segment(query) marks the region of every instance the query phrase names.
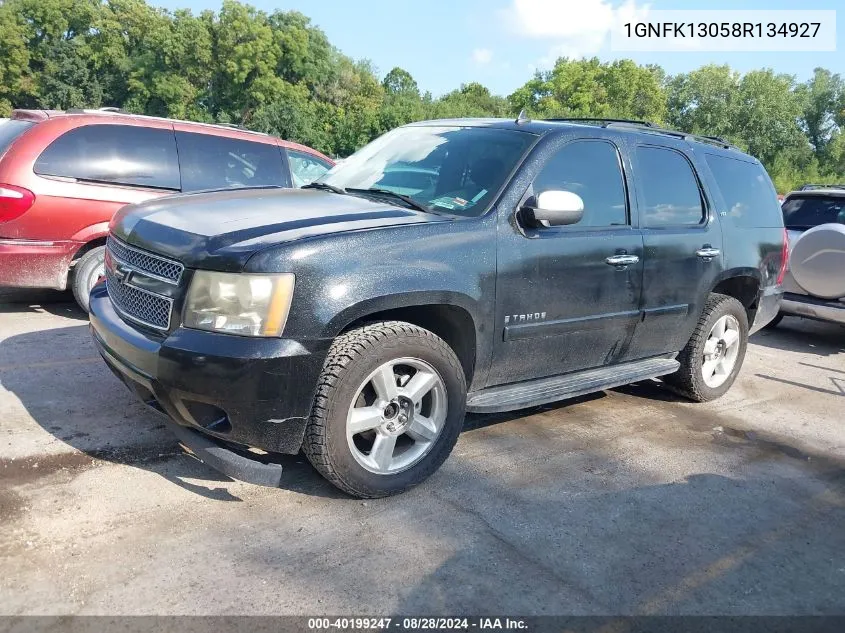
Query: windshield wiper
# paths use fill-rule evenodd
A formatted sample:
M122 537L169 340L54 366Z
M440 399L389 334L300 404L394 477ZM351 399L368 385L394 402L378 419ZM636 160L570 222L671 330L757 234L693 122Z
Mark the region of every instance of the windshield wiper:
M427 213L432 213L432 211L412 198L387 189L375 188L369 188L365 189L357 188L347 188L345 192L355 194L372 194L390 197L397 199L405 203L410 208Z
M316 181L300 187L303 189L318 189L323 190L330 191L337 194L344 195L348 192L342 188L323 182Z

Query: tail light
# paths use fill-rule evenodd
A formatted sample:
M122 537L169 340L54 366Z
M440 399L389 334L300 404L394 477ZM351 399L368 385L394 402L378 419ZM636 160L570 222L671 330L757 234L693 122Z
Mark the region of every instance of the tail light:
M783 231L782 252L782 260L777 279L777 285L782 285L788 266L789 246L789 239L787 230L785 227Z
M35 201L35 194L25 188L4 184L0 184L0 222L6 222L14 219L22 215L31 208Z

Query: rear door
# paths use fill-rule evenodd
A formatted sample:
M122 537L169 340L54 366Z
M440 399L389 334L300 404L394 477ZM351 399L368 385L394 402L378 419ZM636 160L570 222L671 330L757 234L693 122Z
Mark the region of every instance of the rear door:
M264 143L212 134L176 131L176 141L179 152L179 162L183 191L187 192L200 190L268 186L290 187L290 180L284 165L281 149L274 143Z
M688 146L679 142L676 146L656 145L641 141L633 149L633 164L640 224L644 242L644 253L642 319L634 345L638 356L643 357L678 351L686 345L703 309L703 303L723 269L722 234L714 203L707 193L701 177L696 170Z
M547 190L567 191L578 194L584 202L584 215L580 222L569 226L525 227L518 209L510 209L500 215L499 222L494 359L487 384L494 385L564 373L623 361L631 358L630 344L638 323L642 276L642 237L632 225L625 163L617 137L607 132L604 138L556 138L534 151L534 156L548 156L524 196L535 196ZM627 265L615 265L612 258L626 256Z

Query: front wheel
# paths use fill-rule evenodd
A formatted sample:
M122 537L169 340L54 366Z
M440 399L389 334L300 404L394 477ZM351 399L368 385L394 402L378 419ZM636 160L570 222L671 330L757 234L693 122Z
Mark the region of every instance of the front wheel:
M405 322L392 321L375 323L347 332L334 341L324 366L305 436L303 450L314 467L334 485L353 496L371 498L397 494L421 482L437 470L451 452L462 427L466 396L465 374L454 351L441 339L430 331Z
M702 402L713 400L725 394L734 382L743 362L747 346L749 329L746 311L742 304L733 297L714 293L708 298L699 321L687 345L678 356L681 367L676 373L664 377L664 381L693 401Z

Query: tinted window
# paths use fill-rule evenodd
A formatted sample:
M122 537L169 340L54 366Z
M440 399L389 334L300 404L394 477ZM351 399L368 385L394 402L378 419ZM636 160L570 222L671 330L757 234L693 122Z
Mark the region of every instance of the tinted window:
M289 186L282 161L281 150L274 144L259 143L204 134L176 132L182 178L183 191L254 186Z
M2 156L12 143L16 139L25 131L35 124L29 121L9 120L0 120L0 156Z
M578 194L584 202L584 216L576 226L590 226L601 227L615 225L627 225L628 219L625 189L617 148L609 143L598 141L576 141L565 146L551 158L533 184L534 194L538 195L544 191L553 190L562 190Z
M472 127L409 125L391 131L367 145L323 176L319 181L349 190L384 189L410 197L418 204L435 212L464 216L479 216L488 208L516 165L536 140L535 135L521 131L488 127ZM397 204L396 199L373 194L373 198ZM352 191L353 195L370 195L364 191Z
M287 150L288 157L291 174L294 187L301 187L314 181L319 178L331 168L331 165L310 154L293 150Z
M845 197L806 196L792 195L783 203L783 217L786 227L790 229L802 230L811 228L821 224L834 223L845 224Z
M179 171L173 132L169 130L134 126L112 125L90 125L71 130L57 139L40 155L35 164L34 171L39 174L75 178L81 180L137 186L179 190Z
M689 225L700 224L704 216L704 210L701 195L696 178L688 161L681 153L669 149L650 147L638 147L636 151L638 168L638 186L642 192L643 203L642 216L644 225L650 227Z
M707 153L706 160L716 180L727 207L727 216L739 227L777 227L781 225L781 212L777 199L777 195L769 177L761 165Z

